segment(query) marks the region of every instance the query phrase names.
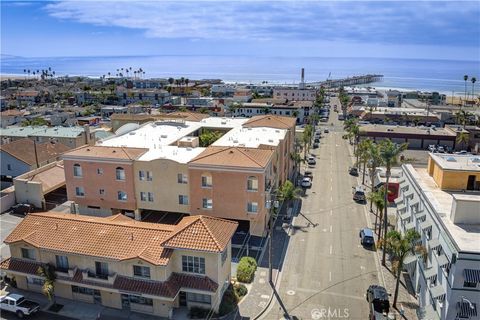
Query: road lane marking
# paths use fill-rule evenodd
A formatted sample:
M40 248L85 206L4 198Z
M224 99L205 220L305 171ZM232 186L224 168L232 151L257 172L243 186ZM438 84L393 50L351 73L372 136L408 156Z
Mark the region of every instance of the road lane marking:
M333 248L331 244L330 246L330 254L332 254L333 250Z
M330 270L329 275L329 281L332 281L332 274Z
M332 232L333 228L331 224L330 227L330 232Z
M331 192L333 190L333 186L331 184L330 190L331 188Z
M333 210L330 210L330 216L334 215L333 214Z
M333 197L331 195L331 201L333 201Z

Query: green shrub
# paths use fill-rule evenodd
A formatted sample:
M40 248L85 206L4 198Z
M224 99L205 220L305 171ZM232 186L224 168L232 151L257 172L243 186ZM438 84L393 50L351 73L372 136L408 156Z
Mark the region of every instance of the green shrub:
M237 270L237 280L241 282L247 283L251 283L253 281L254 275L255 272L257 268L257 264L254 258L248 257L242 257L238 265Z
M245 285L238 283L237 282L234 286L235 294L236 294L238 299L242 298L244 296L248 293L248 290Z

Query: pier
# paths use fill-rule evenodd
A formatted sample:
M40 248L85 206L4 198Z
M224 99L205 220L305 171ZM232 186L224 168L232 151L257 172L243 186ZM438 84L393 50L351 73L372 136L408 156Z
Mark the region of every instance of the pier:
M333 79L315 83L314 85L322 86L326 88L335 88L345 86L351 86L376 82L383 80L383 75L371 74L366 74L368 75L363 75L350 77L341 79Z

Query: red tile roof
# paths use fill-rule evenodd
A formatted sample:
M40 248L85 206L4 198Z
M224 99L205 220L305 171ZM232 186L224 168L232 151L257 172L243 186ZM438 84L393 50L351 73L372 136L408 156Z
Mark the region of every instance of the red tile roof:
M41 143L35 143L32 139L25 138L6 144L0 146L0 150L5 152L25 163L29 165L35 165L38 158L38 163L40 164L47 161L52 161L60 157L60 155L71 149L63 144L58 142L54 143L49 142ZM35 148L36 150L37 158L36 160L35 154Z
M214 165L234 167L255 168L265 168L268 164L274 153L273 150L260 149L256 148L234 147L224 147L210 146L188 163L190 164L209 165Z

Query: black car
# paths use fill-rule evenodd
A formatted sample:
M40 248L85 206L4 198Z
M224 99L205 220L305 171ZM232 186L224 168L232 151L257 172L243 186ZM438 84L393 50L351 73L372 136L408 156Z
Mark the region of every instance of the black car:
M315 149L319 147L319 144L318 143L314 143L313 146L314 150Z
M22 215L26 215L29 213L33 212L34 208L33 205L29 204L18 204L12 207L11 208L11 209L14 214Z
M350 169L349 167L349 174L353 176L357 176L359 175L358 170L359 169L355 167L351 167Z
M314 143L319 143L320 141L320 139L319 138L315 138L314 141Z
M370 285L367 291L366 295L366 299L369 303L370 311L370 319L385 319L384 315L385 317L389 312L389 296L385 288L381 286L375 285Z

